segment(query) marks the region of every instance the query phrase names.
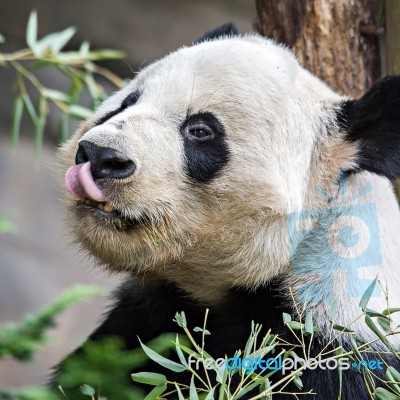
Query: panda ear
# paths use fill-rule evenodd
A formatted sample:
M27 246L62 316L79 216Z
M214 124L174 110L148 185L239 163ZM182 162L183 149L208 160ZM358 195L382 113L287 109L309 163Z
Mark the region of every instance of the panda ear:
M356 170L365 170L385 176L392 179L400 176L400 76L388 76L377 82L359 100L349 100L342 103L338 118L339 126L346 134L346 140L356 144L358 151L356 163Z
M220 26L206 33L197 39L194 43L195 44L201 43L207 41L216 39L225 36L230 36L239 35L239 31L236 25L232 23L227 23L225 24Z

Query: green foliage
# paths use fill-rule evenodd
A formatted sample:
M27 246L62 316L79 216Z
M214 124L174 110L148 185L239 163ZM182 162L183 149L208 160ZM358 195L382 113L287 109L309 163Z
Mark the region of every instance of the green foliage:
M78 301L86 300L95 295L99 295L105 293L103 288L95 285L77 285L63 292L53 303L36 314L30 314L24 317L22 321L17 324L9 323L0 327L0 358L14 358L23 361L28 361L32 359L34 353L41 348L47 341L46 330L55 326L55 318L65 309Z
M58 381L67 397L75 400L79 399L83 400L88 393L96 399L123 400L130 400L142 399L146 396L137 388L132 387L129 377L129 370L138 368L149 360L141 348L130 351L123 350L123 343L116 338L108 338L98 342L87 342L80 353L67 359L59 376ZM153 340L149 344L157 354L170 353L174 345L174 336L170 334L165 334ZM150 384L157 379L162 383L158 374L140 374L135 381ZM75 388L81 387L80 394ZM84 388L82 393L82 384Z
M77 51L67 51L63 50L75 33L75 28L70 27L60 32L51 33L41 39L37 37L38 24L37 13L33 10L28 21L26 31L26 42L28 47L9 54L0 53L0 66L14 68L16 72L16 85L18 92L13 104L12 131L12 144L15 149L18 142L21 124L24 115L28 116L34 127L35 135L35 151L38 156L40 151L49 110L49 104L53 104L62 111L60 123L60 138L66 141L72 129L72 124L74 120L86 119L92 115L92 109L100 103L106 96L104 89L97 79L97 76L109 81L119 89L124 85L124 81L107 69L96 64L97 61L115 59L120 59L124 56L122 52L114 50L90 50L89 42L83 42ZM45 67L54 68L64 75L69 83L69 90L65 93L55 88L48 88L41 82L35 74L36 70ZM79 104L83 91L87 90L91 98L91 104L90 109ZM37 103L31 98L31 91L27 89L34 89L38 95ZM0 44L4 39L0 34Z
M9 210L6 212L0 213L0 234L6 233L10 233L14 234L17 232L17 228L15 224L12 222L11 218L15 216L17 211L13 210Z
M0 391L0 400L45 400L49 399L94 400L144 399L149 400L173 399L206 400L236 400L256 391L251 400L262 399L273 400L276 394L288 393L287 384L292 382L299 391L291 392L294 398L307 394L315 394L312 390L305 392L302 383L303 365L283 376L277 376L277 370L255 370L250 372L242 367L229 369L206 351L206 337L211 334L206 328L208 314L207 310L202 327L189 328L185 312L175 314L175 322L185 331L183 336L164 335L130 352L123 349L123 343L116 338L108 338L98 342L89 342L77 353L66 361L58 375L60 391L54 392L38 388ZM78 286L62 294L52 305L33 316L28 316L20 324L3 326L0 330L0 357L12 357L25 361L30 359L35 351L41 347L46 340L45 330L54 325L54 318L64 309L79 299L84 299L99 293L99 288ZM313 338L320 330L314 325L312 312L305 312L306 304L301 308L294 302L294 315L283 313L283 324L293 333L293 342L284 340L268 331L261 337L261 325L252 324L249 337L243 348L232 355L226 355L225 361L231 356L246 358L296 358L294 350L305 359L310 359ZM356 337L353 328L338 326L334 323L336 303L330 308L331 328L329 340L319 354L311 356L325 361L345 357L355 361L362 360L365 353L378 359L384 354L371 347L371 343L365 343ZM385 380L378 380L372 371L367 368L360 369L373 400L392 400L400 398L400 372L390 366L385 366ZM384 344L387 340L387 336L399 333L398 326L384 334L377 329L374 318L387 318L391 326L390 314L399 312L399 308L388 308L380 312L368 309L367 304L373 288L369 288L361 301L364 310L358 319L364 316L369 327ZM132 386L129 380L129 370L139 370L150 359L165 368L166 373L138 372L131 375L133 381L150 387L147 395L138 387ZM190 385L167 380L168 371L191 373ZM350 335L352 350L344 352L340 340L341 335ZM200 370L194 369L194 363L188 363L188 355L200 362ZM172 361L169 357L174 349L180 362ZM339 383L341 388L344 373L339 369ZM196 340L193 333L201 336Z

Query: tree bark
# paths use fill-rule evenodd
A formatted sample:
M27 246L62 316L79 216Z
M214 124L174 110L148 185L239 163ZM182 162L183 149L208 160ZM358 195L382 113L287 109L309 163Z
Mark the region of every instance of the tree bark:
M302 65L324 81L331 87L341 94L359 98L380 76L379 44L374 23L375 0L300 0L256 0L260 33L292 48Z
M400 34L400 2L397 0L386 0L386 36L387 52L387 56L388 74L400 74L400 40L399 42Z

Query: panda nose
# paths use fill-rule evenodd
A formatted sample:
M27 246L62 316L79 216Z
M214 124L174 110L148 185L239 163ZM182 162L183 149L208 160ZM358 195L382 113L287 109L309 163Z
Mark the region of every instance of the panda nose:
M135 163L122 153L116 150L110 148L98 146L88 141L81 141L75 158L76 164L80 164L90 162L93 179L110 178L120 179L128 177L134 173L136 168Z

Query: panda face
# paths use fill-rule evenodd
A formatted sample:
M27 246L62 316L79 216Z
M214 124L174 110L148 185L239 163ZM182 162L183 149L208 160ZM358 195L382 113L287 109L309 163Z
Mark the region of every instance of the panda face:
M211 41L180 49L145 69L126 87L105 101L95 113L60 151L67 174L67 186L72 195L69 206L74 233L85 248L99 260L114 270L160 274L187 287L203 280L212 281L218 292L238 281L249 285L264 282L282 271L288 260L288 251L280 249L287 241L283 227L285 214L300 209L314 201L314 186L331 182L351 156L331 158L332 153L340 150L342 139L335 134L335 110L341 99L321 82L301 68L289 51L257 36L249 36ZM325 165L322 169L319 164L325 156Z

